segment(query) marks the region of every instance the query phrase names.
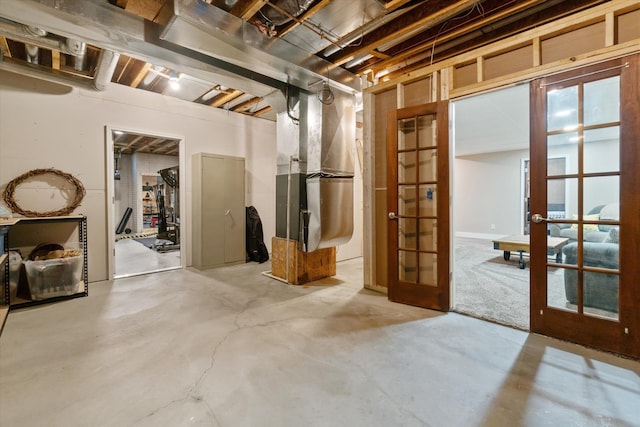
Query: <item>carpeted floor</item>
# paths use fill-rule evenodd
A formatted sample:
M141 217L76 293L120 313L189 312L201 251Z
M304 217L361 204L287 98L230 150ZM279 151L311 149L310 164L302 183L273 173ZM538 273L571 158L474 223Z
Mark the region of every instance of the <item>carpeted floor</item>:
M529 259L525 254L526 269L518 269L518 254L513 252L509 261L504 260L502 251L494 250L492 241L488 240L458 237L455 241L455 311L488 320L526 330L529 330ZM549 271L548 299L555 306L566 306L564 294L562 270Z

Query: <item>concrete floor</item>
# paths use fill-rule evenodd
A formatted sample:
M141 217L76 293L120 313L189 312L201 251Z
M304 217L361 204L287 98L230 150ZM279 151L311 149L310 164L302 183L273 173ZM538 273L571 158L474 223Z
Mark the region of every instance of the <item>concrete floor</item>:
M138 274L168 269L175 268L180 266L180 250L164 252L159 252L148 248L133 239L123 239L115 242L115 276L122 276Z
M91 284L89 297L10 312L0 343L0 426L386 426L640 426L640 362L452 313L444 314L389 302L385 296L362 289L362 263L359 259L338 264L338 276L307 286L290 286L261 275L270 265L249 264L207 271L179 270Z

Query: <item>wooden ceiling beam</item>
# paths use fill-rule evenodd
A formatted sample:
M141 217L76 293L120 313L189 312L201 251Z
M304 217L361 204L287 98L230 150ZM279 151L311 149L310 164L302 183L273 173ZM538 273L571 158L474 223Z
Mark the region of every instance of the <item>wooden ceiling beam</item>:
M262 108L251 114L252 116L256 116L256 117L264 114L272 110L272 107L270 106L266 106Z
M455 28L450 32L438 34L432 29L428 40L406 52L390 52L393 59L372 64L368 68L375 73L388 69L407 60L423 52L430 52L435 38L434 60L441 60L485 44L505 38L523 31L561 18L576 11L602 3L602 0L574 0L573 2L540 0L531 0L506 8L502 7L500 0L484 2L485 7L493 5L497 13L491 15L493 10L485 9L485 18L475 22L466 22L458 24L459 28ZM417 67L423 67L431 62L431 58L418 61L400 69L392 71L391 75L402 74ZM481 35L464 38L474 31L482 31ZM445 52L437 47L452 43L456 45L447 47ZM418 43L418 40L407 40L406 46ZM493 28L488 32L481 30L486 27Z
M393 0L385 4L385 7L387 11L387 13L391 12L403 6L413 0Z
M172 148L167 150L164 154L167 155L174 155L178 154L179 148L179 146L176 142Z
M221 94L214 97L212 101L209 105L216 108L221 106L228 102L229 102L235 99L243 94L243 92L239 90L233 90L231 93Z
M231 108L231 111L237 112L240 111L245 110L249 108L262 101L264 99L260 97L254 97L235 106Z
M135 14L144 18L151 21L155 19L165 0L128 0L123 2L126 4L122 7L128 12ZM119 4L122 0L118 0Z
M374 32L364 36L360 46L348 47L328 58L332 62L336 65L340 66L359 57L363 56L385 44L390 43L418 29L425 31L449 19L474 6L478 2L475 0L464 0L452 1L429 1L423 6L414 9L414 13L403 15L380 28Z
M125 149L132 149L134 145L144 138L144 135L136 135L127 145L126 143Z
M402 52L393 52L388 58L374 64L361 67L355 72L370 68L375 73L403 62L409 58L432 48L434 41L441 44L470 32L477 30L492 23L509 16L546 1L547 0L528 0L505 6L502 0L493 2L499 5L493 10L485 10L485 14L479 19L473 14L468 17L456 22L450 31L443 32L439 35L433 27L430 32L426 33L422 36L424 40L420 42L410 40L403 42L408 46L414 46L407 50ZM489 2L485 2L483 7L490 7Z
M330 4L333 0L321 0L316 4L309 9L300 16L299 16L297 21L293 21L286 25L283 29L278 32L278 37L282 37L292 30L297 27Z
M244 20L248 20L252 18L269 0L238 0L234 6L231 9L230 13Z
M133 79L130 85L132 87L137 88L144 78L145 78L152 66L152 64L150 63L145 63L144 65L138 72Z

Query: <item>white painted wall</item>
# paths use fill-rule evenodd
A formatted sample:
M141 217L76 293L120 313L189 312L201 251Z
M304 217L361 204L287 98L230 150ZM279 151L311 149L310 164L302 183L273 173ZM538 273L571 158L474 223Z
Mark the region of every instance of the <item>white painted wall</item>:
M267 246L275 232L275 165L276 143L274 122L202 106L172 98L113 84L104 92L94 92L64 86L0 71L0 186L23 173L36 168L53 167L72 174L82 182L87 192L84 201L77 211L88 216L89 262L89 281L107 280L107 231L105 125L159 135L181 136L185 138L186 156L186 177L191 176L191 154L198 152L208 152L227 155L246 157L247 177L246 203L256 206L261 215ZM25 186L20 187L17 194L24 208L33 208L37 201L46 200L46 205L64 206L59 193L50 188L43 197L43 191ZM191 183L188 179L184 187L186 194L186 219L191 217ZM183 233L191 241L191 225L187 222ZM191 265L191 249L187 247L187 264Z
M459 157L455 159L454 208L454 231L459 234L498 235L521 234L522 185L521 166L522 160L529 158L529 150L516 150L497 153L490 153ZM609 172L619 170L619 140L614 140L588 141L588 155L585 160L585 170L591 172ZM619 202L619 180L616 176L603 178L589 178L585 180L584 195L584 213L588 213L594 206ZM549 157L566 157L567 173L577 173L577 150L575 143L549 148ZM570 218L578 213L577 200L577 179L567 180L566 217ZM491 224L495 224L495 229L491 229Z
M455 175L453 197L454 229L457 234L466 233L494 235L521 234L521 161L529 157L528 150L517 150L498 153L481 154L455 158L454 171ZM495 229L490 228L493 223Z
M88 216L89 263L89 281L107 280L107 241L108 237L107 222L106 181L114 178L106 175L105 127L158 135L185 138L186 177L191 177L191 155L197 152L206 152L246 158L246 204L257 207L263 224L265 245L271 250L271 237L275 235L276 126L274 122L245 116L111 83L105 92L95 92L60 85L11 73L0 71L0 189L20 174L36 168L53 167L72 174L82 182L87 193L77 212ZM22 185L16 195L23 208L50 210L53 203L56 208L67 205L55 187L48 188L44 198L42 187ZM338 248L338 261L362 256L362 180L358 165L356 165L354 238L349 243ZM183 188L186 198L183 234L191 242L191 182L188 178ZM186 246L187 265L191 265L191 247ZM116 213L113 218L116 225L121 216Z

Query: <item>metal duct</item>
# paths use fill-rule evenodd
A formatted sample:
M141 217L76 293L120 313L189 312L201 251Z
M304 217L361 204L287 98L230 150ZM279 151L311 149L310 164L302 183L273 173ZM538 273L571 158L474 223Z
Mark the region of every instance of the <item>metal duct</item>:
M179 69L186 74L204 80L235 88L259 97L270 97L270 102L274 108L284 106L284 92L280 90L287 85L281 81L259 81L260 76L252 69L244 69L214 57L164 41L159 38L161 30L160 26L125 11L106 2L92 2L37 0L0 0L0 32L5 23L3 19L39 27L61 36L84 41L90 45L128 55L153 64L173 69ZM211 7L200 1L203 6Z
M26 58L27 62L34 64L38 64L39 62L39 49L37 46L30 44L25 44Z
M291 21L292 19L289 15L297 17L309 8L309 7L313 2L313 0L278 0L269 3L260 9L258 15L263 19L265 23L276 26L280 26Z
M102 50L93 81L89 81L85 78L65 74L55 73L51 73L39 68L33 67L27 67L11 62L7 62L5 57L0 57L0 70L4 70L10 72L70 86L78 87L89 90L97 90L101 91L105 90L107 85L110 81L118 61L119 54L106 50Z
M278 237L286 237L287 226L284 220L288 206L290 221L288 235L298 240L302 250L309 252L346 243L350 240L353 232L353 190L355 126L355 96L332 88L335 102L327 105L322 103L315 93L301 93L294 100L291 112L278 114L277 130L278 150L278 174L276 178L276 233ZM291 164L291 158L298 158L297 162ZM298 119L299 124L295 124L293 118ZM289 169L292 175L288 177Z
M69 53L74 56L74 69L81 72L84 68L84 62L87 46L85 42L68 38L65 41L65 45Z
M170 0L165 3L158 16L158 20L163 28L160 35L161 39L202 53L206 55L226 61L237 66L305 90L317 82L324 80L329 72L333 85L346 92L355 93L361 90L361 81L357 76L283 39L271 38L261 33L258 28L221 9L198 0Z
M0 34L10 39L24 43L27 51L27 60L31 63L38 64L37 59L39 48L50 50L57 50L68 55L74 56L76 64L74 66L76 70L80 71L84 68L77 68L81 65L83 65L86 52L86 43L70 38L64 38L56 37L44 29L36 27L24 25L20 23L2 19L0 19Z
M100 55L95 73L93 83L93 87L97 90L104 91L111 80L119 59L120 54L109 50L103 49L100 54Z
M308 228L303 244L304 250L308 252L347 243L351 238L353 231L353 190L355 130L356 126L355 96L333 89L334 99L331 104L325 104L315 95L307 97L307 112L302 117L308 119L301 123L301 132L306 138L306 168L307 178L306 187L307 209L305 216L305 224Z

